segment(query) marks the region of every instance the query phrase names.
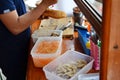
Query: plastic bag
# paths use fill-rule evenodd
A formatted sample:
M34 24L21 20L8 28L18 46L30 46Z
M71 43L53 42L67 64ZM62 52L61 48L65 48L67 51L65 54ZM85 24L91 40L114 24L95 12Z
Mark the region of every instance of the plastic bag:
M3 73L2 74L2 69L0 67L0 80L7 80L7 79Z

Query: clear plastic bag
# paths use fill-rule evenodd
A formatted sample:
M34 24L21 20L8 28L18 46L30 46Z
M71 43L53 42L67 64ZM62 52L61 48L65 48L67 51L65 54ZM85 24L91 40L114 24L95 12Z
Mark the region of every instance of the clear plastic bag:
M0 70L0 80L7 80L7 79L3 73L2 72L1 67Z

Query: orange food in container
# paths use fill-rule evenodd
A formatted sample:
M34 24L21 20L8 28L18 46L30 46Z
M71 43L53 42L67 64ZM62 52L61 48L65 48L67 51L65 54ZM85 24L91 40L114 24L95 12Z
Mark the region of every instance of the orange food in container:
M61 53L62 38L58 37L41 37L39 38L38 38L37 42L36 42L31 51L31 53L35 67L42 67L49 63L50 62L54 59L58 57Z

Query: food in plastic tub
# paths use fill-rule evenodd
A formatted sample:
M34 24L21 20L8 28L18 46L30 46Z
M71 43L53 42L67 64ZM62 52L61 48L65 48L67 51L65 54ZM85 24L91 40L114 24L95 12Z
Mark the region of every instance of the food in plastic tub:
M78 75L80 74L84 74L88 72L92 67L94 59L91 57L82 53L75 51L69 50L67 51L63 54L52 61L43 67L43 72L44 70L47 79L50 80L76 80L78 79ZM59 73L63 73L64 74L59 74Z
M53 41L41 41L39 45L38 43L38 48L36 49L36 53L40 54L38 53L43 54L55 53L57 51L59 43L59 41L55 40Z
M56 68L56 72L55 73L61 77L66 78L64 79L69 79L75 75L76 72L77 74L77 71L84 67L87 63L87 61L80 59L80 60L73 62L68 63L60 65Z
M37 29L39 30L34 31L32 35L31 36L33 40L34 44L36 42L39 37L61 37L62 38L63 31L61 30L45 30Z
M61 49L62 45L61 47L62 43L62 39L58 37L42 37L38 38L37 42L36 42L31 51L31 53L35 67L43 67L44 66L54 59L58 57L61 53Z

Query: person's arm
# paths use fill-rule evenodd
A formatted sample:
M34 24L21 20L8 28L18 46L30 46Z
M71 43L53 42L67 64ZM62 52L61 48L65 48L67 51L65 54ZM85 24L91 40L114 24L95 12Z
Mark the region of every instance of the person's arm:
M15 11L17 10L14 10L10 12L4 14L0 14L0 19L6 26L9 31L15 35L16 35L22 32L26 29L27 29L29 25L31 25L34 21L38 19L48 7L49 6L56 3L58 1L56 0L44 0L41 2L42 3L38 5L37 8L36 8L33 10L21 16L18 16L17 12Z

